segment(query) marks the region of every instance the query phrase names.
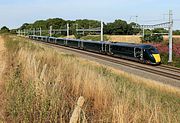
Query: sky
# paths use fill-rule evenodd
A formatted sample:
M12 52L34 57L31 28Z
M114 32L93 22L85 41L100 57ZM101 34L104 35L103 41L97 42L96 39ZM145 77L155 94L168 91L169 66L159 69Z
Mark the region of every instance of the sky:
M9 27L11 29L20 27L24 23L32 23L38 20L46 19L51 18L62 18L66 20L87 19L92 19L104 21L105 23L112 22L117 19L121 19L127 21L127 22L136 21L136 15L138 24L156 24L166 22L168 21L168 14L169 10L173 10L174 29L180 29L180 0L0 0L0 27L5 26Z

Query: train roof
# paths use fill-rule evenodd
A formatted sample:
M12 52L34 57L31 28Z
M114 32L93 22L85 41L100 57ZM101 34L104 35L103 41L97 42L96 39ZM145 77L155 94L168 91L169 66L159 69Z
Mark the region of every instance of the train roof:
M128 43L121 42L123 43L119 42L111 42L111 45L121 46L130 47L136 47L143 48L147 49L153 47L152 45L142 44Z
M40 36L34 35L30 35L28 36L39 37L43 37L41 38L46 37L47 38L49 36Z
M72 38L64 38L65 40L73 40L73 41L83 41L79 39L72 39ZM63 38L62 38L63 39Z
M86 40L80 40L84 42L95 43L106 43L103 41L98 41Z
M60 37L56 38L56 37L42 36L31 35L29 36L40 37L44 38L59 39L63 39L68 40L79 41L91 43L99 43L108 44L116 46L132 47L136 47L141 48L148 49L154 46L147 44L137 44L133 43L119 42L114 42L100 41L85 40L77 39L63 38L58 38Z
M75 39L70 39L66 38L66 40L81 41L81 42L94 43L107 43L104 41L97 41L87 40Z

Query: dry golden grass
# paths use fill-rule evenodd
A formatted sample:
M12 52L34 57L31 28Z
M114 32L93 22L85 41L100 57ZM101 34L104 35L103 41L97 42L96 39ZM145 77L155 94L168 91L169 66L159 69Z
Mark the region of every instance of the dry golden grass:
M176 43L180 44L180 35L174 35L173 38L173 43ZM165 42L168 42L168 38L170 38L166 35L167 36L163 36Z
M132 35L107 35L107 37L109 40L110 41L117 42L121 42L134 43L141 43L141 38L140 37L142 36Z
M142 41L141 40L141 36L133 35L104 35L104 39L106 42L106 40L114 42L120 42L135 43L141 43ZM96 40L94 41L100 40L100 36L98 35L88 35L81 38L84 40ZM62 38L68 38L75 39L75 36L74 35L70 35L69 37L66 36Z
M2 37L0 35L0 100L3 100L4 100L4 95L3 88L4 84L3 77L3 72L5 68L6 63L5 60L5 52L4 41ZM3 106L3 105L2 101L0 103L0 122L2 122L3 118L4 111Z
M93 61L88 61L91 65L96 66L102 67L106 67L107 69L115 74L122 76L126 78L132 82L135 83L139 84L143 84L148 87L153 88L155 88L162 91L162 92L173 93L178 95L179 97L180 95L180 88L171 86L166 84L164 84L160 82L148 79L132 74L119 70L116 69L111 67L105 66ZM84 58L83 61L85 61L84 63L82 62L84 65L86 61Z
M98 123L102 122L125 123L134 122L132 123L147 122L157 123L162 122L169 122L178 123L180 120L180 110L176 108L180 106L179 90L176 94L172 89L162 90L166 87L159 88L159 86L154 89L154 84L146 85L145 80L132 75L109 68L100 64L76 57L72 55L68 55L64 53L57 52L53 49L30 43L23 39L15 37L6 37L7 42L6 46L8 50L8 62L6 72L7 80L5 92L7 99L3 100L5 109L5 121L14 122L69 122L70 117L75 106L79 96L85 97L85 106L82 108L86 115L88 122Z
M0 85L2 81L2 73L4 69L5 65L5 62L4 57L5 51L4 42L1 36L0 37Z
M73 35L68 35L70 36L61 37L64 38L76 39L77 38Z

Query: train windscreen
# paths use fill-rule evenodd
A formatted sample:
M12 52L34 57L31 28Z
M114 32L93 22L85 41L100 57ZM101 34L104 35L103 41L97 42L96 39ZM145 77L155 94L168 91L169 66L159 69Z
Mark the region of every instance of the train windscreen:
M151 47L147 49L151 54L159 54L158 50L154 47Z

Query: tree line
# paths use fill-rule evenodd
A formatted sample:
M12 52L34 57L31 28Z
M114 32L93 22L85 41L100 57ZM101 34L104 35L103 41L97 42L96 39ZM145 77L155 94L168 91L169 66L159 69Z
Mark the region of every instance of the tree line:
M21 27L17 29L11 30L12 33L16 33L17 30L22 30L26 29L30 30L42 28L40 29L45 30L49 30L50 26L54 27L52 28L55 29L65 29L67 28L66 25L68 23L70 27L70 34L74 35L78 35L78 33L76 31L77 27L79 29L86 29L93 28L97 28L101 26L101 22L96 20L81 19L77 20L65 20L61 18L51 18L53 19L42 20L38 20L33 23L24 23ZM134 25L139 25L133 22L131 23L127 23L126 21L119 19L118 19L113 22L107 23L103 23L104 29L104 34L113 35L133 35L142 34L142 30L140 29L133 28ZM160 33L168 33L168 30L161 28L157 29L151 30L145 30L145 34ZM0 31L1 33L11 31L5 26L3 27L2 27ZM175 35L180 35L180 30L176 30L172 32ZM93 32L85 32L84 34L86 35L91 34L97 34ZM62 32L61 35L66 35L66 32Z
M52 25L53 29L65 29L67 28L66 25L68 23L70 27L70 33L72 34L76 33L76 29L88 29L97 28L101 26L101 22L96 20L87 20L89 19L77 20L73 21L69 20L64 20L60 18L53 18L55 19L39 20L31 24L27 23L25 23L18 29L22 30L27 29L41 28L43 30L48 30ZM104 34L115 35L134 35L138 34L140 30L139 29L135 29L131 26L136 25L136 23L132 23L128 24L126 21L118 19L111 23L103 23L104 29Z

